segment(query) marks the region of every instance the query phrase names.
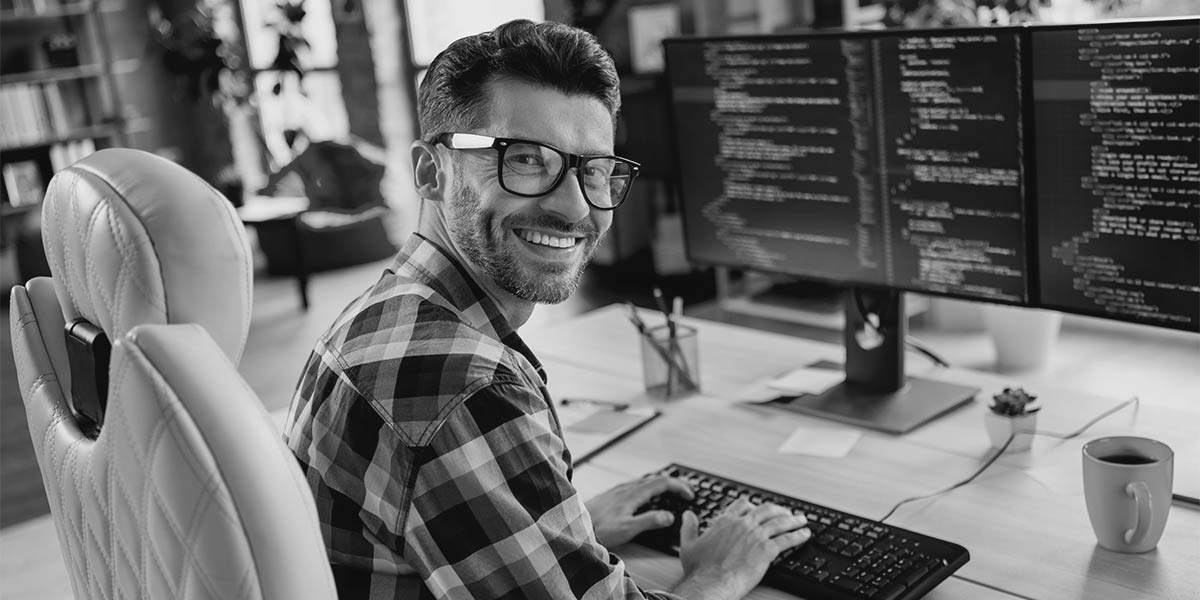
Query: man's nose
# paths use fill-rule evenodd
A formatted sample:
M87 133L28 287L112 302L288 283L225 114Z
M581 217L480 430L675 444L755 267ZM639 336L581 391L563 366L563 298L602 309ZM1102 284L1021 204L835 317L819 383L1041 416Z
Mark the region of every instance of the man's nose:
M591 208L586 199L579 181L577 168L572 167L568 169L557 187L541 199L540 205L544 210L554 213L566 221L573 223L580 221L590 214Z

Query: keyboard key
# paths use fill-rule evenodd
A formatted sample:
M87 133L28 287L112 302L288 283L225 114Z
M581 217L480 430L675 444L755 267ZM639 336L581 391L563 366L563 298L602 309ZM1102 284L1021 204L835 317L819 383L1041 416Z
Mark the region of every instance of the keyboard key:
M863 585L859 582L850 578L839 577L830 581L833 585L851 592L857 591Z

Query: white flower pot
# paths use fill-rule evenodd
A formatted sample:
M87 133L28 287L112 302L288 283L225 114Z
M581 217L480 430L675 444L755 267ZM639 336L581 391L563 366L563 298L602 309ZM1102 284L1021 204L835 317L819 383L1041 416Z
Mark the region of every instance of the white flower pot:
M983 305L983 321L995 347L997 371L1006 372L1031 371L1045 367L1050 361L1061 324L1062 314L1055 311L996 305Z
M985 425L992 447L997 449L1004 446L1010 435L1016 435L1008 448L1009 453L1029 450L1034 436L1032 432L1036 430L1037 418L1037 413L1027 414L1014 417L1000 415L988 410L985 414Z

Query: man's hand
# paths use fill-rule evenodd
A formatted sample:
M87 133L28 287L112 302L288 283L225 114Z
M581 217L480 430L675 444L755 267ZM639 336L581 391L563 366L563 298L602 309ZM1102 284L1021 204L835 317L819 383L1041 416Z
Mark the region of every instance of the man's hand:
M680 479L660 475L624 483L593 498L584 504L591 515L597 540L607 548L612 549L628 542L643 531L665 527L672 524L674 517L669 511L649 511L635 516L634 511L651 498L665 492L675 493L690 501L694 495L687 483Z
M700 535L697 516L690 511L684 513L680 536L680 556L684 571L684 579L674 591L689 598L741 598L759 583L771 561L783 551L806 542L812 536L805 517L775 504L755 505L742 498L729 505L721 515L711 521L706 531Z

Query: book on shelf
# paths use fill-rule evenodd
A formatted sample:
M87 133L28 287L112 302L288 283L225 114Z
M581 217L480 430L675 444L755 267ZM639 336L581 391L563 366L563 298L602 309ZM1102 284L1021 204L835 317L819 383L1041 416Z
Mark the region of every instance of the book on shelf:
M85 138L77 140L54 144L50 147L49 154L52 172L56 173L96 151L96 146L92 139Z
M52 126L52 132L61 135L68 135L72 132L93 125L83 81L68 81L48 82L42 86L42 93L50 118Z
M31 144L57 137L67 136L92 125L85 82L77 80L37 83L17 83L0 86L0 143L7 145Z
M0 10L23 15L30 14L43 14L52 13L61 9L79 4L80 0L0 0Z
M4 182L10 205L16 207L35 205L40 203L44 195L45 189L37 162L32 160L5 163L2 168Z
M17 137L17 130L15 110L15 102L9 89L5 86L0 86L0 144L8 144L14 142Z

